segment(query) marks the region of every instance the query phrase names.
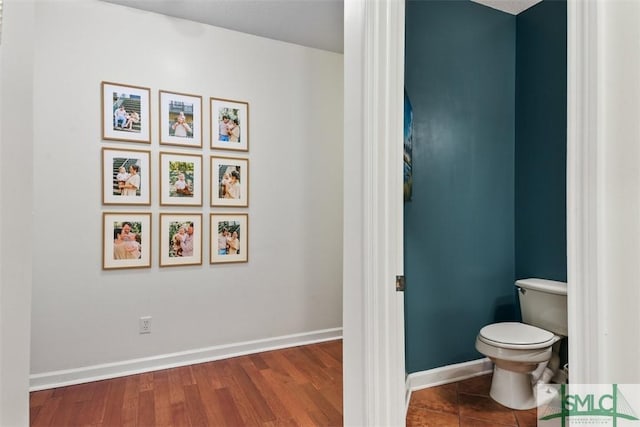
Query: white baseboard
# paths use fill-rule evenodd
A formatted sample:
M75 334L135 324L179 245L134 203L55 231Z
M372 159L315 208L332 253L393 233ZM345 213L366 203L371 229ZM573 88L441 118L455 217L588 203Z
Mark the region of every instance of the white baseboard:
M130 375L212 361L261 352L334 340L342 338L342 328L329 329L236 343L136 359L71 369L34 374L30 375L30 391L35 391L113 378Z
M418 390L426 388L451 383L493 372L493 363L487 358L483 358L477 360L451 365L409 374L406 379L406 408L408 408L412 392Z

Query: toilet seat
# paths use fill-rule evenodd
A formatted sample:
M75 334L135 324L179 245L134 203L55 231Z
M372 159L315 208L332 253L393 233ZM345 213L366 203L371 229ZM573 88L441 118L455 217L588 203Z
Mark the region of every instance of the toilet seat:
M486 344L507 349L539 349L549 347L558 340L557 336L551 332L534 326L516 322L504 322L487 325L481 329L478 338Z

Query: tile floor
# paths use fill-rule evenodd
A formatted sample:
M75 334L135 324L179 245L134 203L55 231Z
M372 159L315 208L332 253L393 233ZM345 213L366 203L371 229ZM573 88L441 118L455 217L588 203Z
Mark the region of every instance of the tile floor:
M512 410L497 403L489 397L491 375L485 375L458 382L412 392L406 426L477 427L500 427L504 426L517 427L535 427L537 423L536 409L521 411Z

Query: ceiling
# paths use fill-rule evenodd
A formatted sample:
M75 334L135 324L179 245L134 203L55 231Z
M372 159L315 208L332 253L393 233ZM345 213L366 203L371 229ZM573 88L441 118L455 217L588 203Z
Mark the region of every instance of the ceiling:
M343 49L343 0L104 0L108 2L207 24L228 29L311 47L342 53Z
M470 0L478 3L505 12L516 15L542 1L543 0Z
M102 0L115 4L158 13L255 35L339 53L343 53L343 0ZM477 3L515 15L543 0L471 0Z

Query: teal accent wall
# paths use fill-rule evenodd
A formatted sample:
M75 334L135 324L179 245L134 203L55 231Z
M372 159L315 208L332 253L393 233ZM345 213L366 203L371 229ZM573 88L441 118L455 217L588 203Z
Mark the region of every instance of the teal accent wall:
M514 318L513 280L514 276L514 229L515 47L516 17L467 1L408 1L406 11L406 53L405 82L414 112L413 164L413 200L405 205L405 274L407 282L405 305L406 368L409 373L479 358L474 346L476 334L484 324Z
M539 277L566 282L566 175L567 47L567 2L546 0L517 16L516 49L516 133L515 156L516 163L515 208L516 242L516 278Z
M513 285L516 278L531 276L566 281L566 0L547 0L515 17L468 1L433 1L409 0L406 9L405 86L413 107L414 125L413 152L413 198L405 207L405 317L406 369L410 373L481 358L473 346L480 327L492 322L519 319L519 314Z

